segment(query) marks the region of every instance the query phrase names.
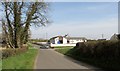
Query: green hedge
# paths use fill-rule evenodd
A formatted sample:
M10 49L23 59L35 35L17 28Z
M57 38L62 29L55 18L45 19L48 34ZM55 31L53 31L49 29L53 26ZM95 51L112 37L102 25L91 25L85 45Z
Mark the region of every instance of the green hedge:
M83 43L85 42L81 43L77 43L75 47L72 49L71 49L70 53L77 56L82 55L84 57L90 57L94 58L92 57L97 58L104 58L111 59L112 58L113 59L120 58L120 46L119 48L120 44L120 41L103 41L99 42L87 42Z
M25 52L29 49L27 48L29 47L25 46L21 48L12 49L14 48L8 48L4 50L2 50L2 59L12 56Z
M78 60L83 61L88 63L102 68L108 70L112 70L112 69L116 70L120 70L120 41L97 41L93 42L89 42L77 43L75 47L69 50L66 54L67 55L72 57Z

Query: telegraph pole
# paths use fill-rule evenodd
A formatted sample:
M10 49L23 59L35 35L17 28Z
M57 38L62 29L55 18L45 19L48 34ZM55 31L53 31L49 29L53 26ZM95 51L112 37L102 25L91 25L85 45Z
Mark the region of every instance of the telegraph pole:
M102 34L102 40L104 38L104 34Z

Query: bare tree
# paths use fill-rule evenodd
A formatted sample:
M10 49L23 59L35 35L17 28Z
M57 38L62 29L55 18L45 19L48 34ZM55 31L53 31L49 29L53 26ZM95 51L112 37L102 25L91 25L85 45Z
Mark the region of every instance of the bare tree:
M47 16L49 4L44 2L3 2L2 5L4 10L5 16L3 19L2 23L3 25L3 30L6 35L6 40L7 38L6 42L11 46L9 47L15 48L22 47L23 44L27 42L28 36L28 32L30 28L31 25L44 26L48 23L49 23Z

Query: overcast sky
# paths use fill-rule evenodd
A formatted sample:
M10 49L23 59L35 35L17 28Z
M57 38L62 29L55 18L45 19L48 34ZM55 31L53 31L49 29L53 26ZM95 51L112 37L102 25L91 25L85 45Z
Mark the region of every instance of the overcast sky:
M53 22L49 25L47 27L43 27L37 28L33 27L31 28L32 32L32 38L50 38L54 36L61 35L69 34L69 36L76 37L85 37L91 39L98 39L102 38L102 34L105 36L103 37L109 39L113 34L118 32L118 3L116 2L54 2L52 3L51 4L51 9L49 13L51 18L50 18Z

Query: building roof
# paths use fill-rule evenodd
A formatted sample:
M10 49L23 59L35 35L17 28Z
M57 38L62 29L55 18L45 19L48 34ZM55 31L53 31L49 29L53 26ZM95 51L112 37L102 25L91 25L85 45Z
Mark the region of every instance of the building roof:
M49 40L54 39L58 37L64 37L62 36L57 36L50 38L51 39Z
M63 37L69 40L72 39L79 39L88 40L84 37L70 37L60 36L56 36L51 38L50 37L50 41L52 39L54 39L58 37L60 38Z

